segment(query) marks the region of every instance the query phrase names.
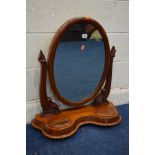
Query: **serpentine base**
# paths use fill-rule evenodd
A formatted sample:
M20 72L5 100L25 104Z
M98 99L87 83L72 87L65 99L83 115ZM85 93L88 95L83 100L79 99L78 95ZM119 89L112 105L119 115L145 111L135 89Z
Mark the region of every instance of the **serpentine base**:
M63 110L58 113L59 114L49 115L45 116L41 114L37 114L33 120L32 121L32 126L33 126L38 129L41 130L42 133L49 138L53 138L58 139L68 137L74 134L78 129L81 125L88 124L93 124L103 126L111 126L116 125L121 122L121 118L118 112L113 103L108 101L109 102L92 105L88 105L81 108Z

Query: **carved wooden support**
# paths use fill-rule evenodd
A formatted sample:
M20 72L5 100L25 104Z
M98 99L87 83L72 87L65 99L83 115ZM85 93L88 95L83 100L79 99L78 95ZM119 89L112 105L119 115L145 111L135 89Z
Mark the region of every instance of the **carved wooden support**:
M40 94L40 102L43 110L42 113L44 115L54 114L59 112L59 107L52 101L50 97L47 96L46 89L46 80L47 64L46 59L41 49L40 52L38 59L41 65L40 83L39 96Z
M78 129L81 125L88 124L93 124L103 126L111 126L116 125L121 122L121 117L118 112L113 103L107 100L110 92L112 76L112 70L113 60L116 51L114 46L109 52L109 43L108 38L105 31L101 25L95 20L89 17L77 17L69 20L60 27L54 37L50 45L49 58L47 63L44 55L41 50L38 59L41 65L40 87L39 91L40 97L40 101L43 111L41 114L37 114L33 120L32 119L32 124L35 128L40 129L42 133L46 136L50 138L63 138L68 137L74 134ZM94 28L99 31L102 37L104 43L105 51L105 58L106 62L104 68L100 81L93 93L89 96L77 102L74 102L66 99L62 96L57 88L54 76L54 59L57 51L56 49L61 41L62 37L65 33L70 28L75 25L79 23L87 23L95 27L87 27L88 34L90 35ZM47 96L46 89L46 74L49 74L50 85L53 92L56 98L65 105L72 106L72 108L67 109L63 110L59 110L59 108L56 103L52 102L52 100ZM83 106L85 104L93 100L92 104L87 105Z
M106 78L106 82L103 89L101 89L101 92L99 94L92 103L93 104L104 103L102 102L108 103L107 98L109 95L111 87L112 74L113 60L113 59L115 56L116 51L115 46L113 46L110 52L110 64L108 74Z

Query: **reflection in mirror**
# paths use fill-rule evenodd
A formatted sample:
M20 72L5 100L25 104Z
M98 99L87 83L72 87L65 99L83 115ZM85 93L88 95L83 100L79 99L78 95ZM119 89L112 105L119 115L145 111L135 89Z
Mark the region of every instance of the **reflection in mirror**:
M60 94L66 99L75 102L81 101L83 99L90 96L93 92L97 86L104 70L105 60L105 52L104 43L100 34L98 30L92 25L88 23L79 23L75 25L74 25L67 30L63 35L63 36L60 41L56 50L56 52L54 64L54 77L56 82L56 86Z

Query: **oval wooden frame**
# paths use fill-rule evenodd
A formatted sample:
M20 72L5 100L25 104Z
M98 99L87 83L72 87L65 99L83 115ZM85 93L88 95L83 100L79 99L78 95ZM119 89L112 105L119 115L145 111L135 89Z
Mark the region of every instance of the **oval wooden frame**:
M50 47L48 59L48 68L50 85L53 92L56 98L64 104L70 106L79 106L83 105L92 100L95 99L95 98L101 89L106 79L106 75L107 76L110 64L110 48L108 38L104 29L97 21L89 17L75 17L77 18L73 18L64 23L57 31L55 35L52 40ZM56 86L56 84L54 76L54 62L56 50L59 43L62 37L62 36L66 30L67 29L75 24L79 23L82 22L86 22L91 24L95 26L100 33L104 42L105 50L105 63L102 75L100 80L97 86L93 92L92 91L91 95L86 98L83 99L78 102L73 102L69 100L68 100L62 96L61 95L58 90Z

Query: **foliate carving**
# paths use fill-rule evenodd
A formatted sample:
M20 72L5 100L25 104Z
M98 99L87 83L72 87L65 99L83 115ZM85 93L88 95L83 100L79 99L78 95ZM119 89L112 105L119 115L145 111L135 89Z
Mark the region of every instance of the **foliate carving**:
M113 57L115 57L116 50L114 45L113 47L112 45L112 48L110 52L110 56Z
M106 89L101 89L101 92L99 94L94 100L92 104L97 104L102 103L106 101L105 98L105 93Z
M108 108L103 107L105 108L102 107L97 109L96 111L96 115L100 116L101 117L111 117L115 115L116 115L116 111L112 109L114 108L109 106Z
M52 99L48 97L46 91L46 78L47 66L46 59L42 51L41 49L38 57L38 59L41 65L41 71L40 86L40 91L39 89L40 97L40 102L43 110L42 115L43 116L50 114L48 113L52 114L55 114L59 112L59 108L56 103L55 103L51 100Z
M59 108L57 104L52 101L50 97L47 97L46 103L47 101L48 109L44 111L43 112L43 113L47 113L51 112L55 114L59 112Z
M46 59L42 51L41 49L38 57L39 62L42 63L46 63Z
M101 92L99 94L92 103L92 104L96 104L95 105L99 103L104 103L102 102L107 103L109 102L107 102L107 98L109 95L111 86L112 72L113 59L115 56L116 51L115 46L112 46L112 49L110 51L110 65L108 73L106 78L106 82L103 89L101 89Z
M61 128L69 126L71 124L71 120L67 118L63 118L65 119L58 119L53 121L53 119L49 120L48 122L48 126L54 128Z

